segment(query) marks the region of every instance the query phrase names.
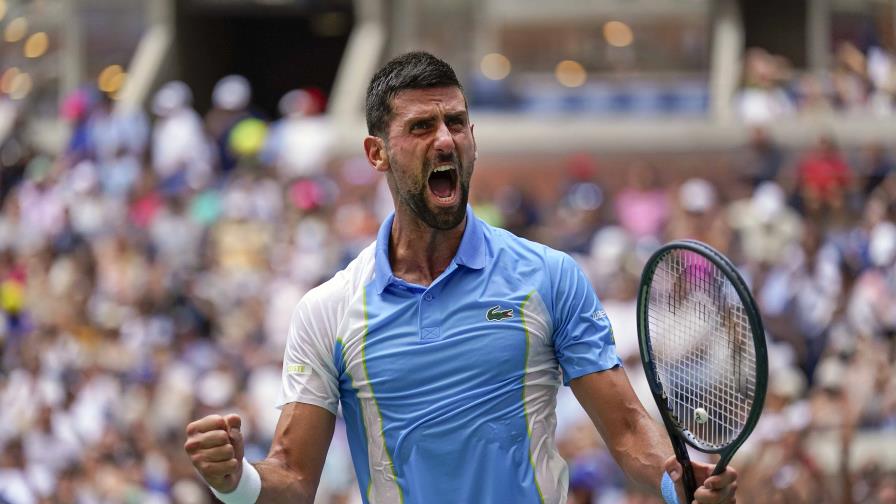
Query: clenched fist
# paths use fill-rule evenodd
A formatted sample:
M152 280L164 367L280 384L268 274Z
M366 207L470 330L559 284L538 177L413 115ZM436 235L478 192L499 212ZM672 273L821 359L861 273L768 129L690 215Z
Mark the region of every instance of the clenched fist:
M220 493L228 493L236 488L242 474L242 461L244 453L243 439L240 431L241 419L237 414L230 414L226 416L210 415L189 424L186 429L187 438L184 447L193 464L209 485Z

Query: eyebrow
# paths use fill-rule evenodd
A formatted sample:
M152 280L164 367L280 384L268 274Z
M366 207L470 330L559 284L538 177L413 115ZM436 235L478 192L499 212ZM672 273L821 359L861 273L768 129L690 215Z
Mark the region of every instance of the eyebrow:
M459 110L461 111L450 112L446 113L445 116L447 118L456 119L458 118L467 119L469 114L466 110Z
M430 114L422 113L419 115L411 115L405 118L402 122L406 125L420 121L428 121L426 120L434 121L438 114ZM461 109L453 111L449 111L444 114L445 118L453 119L460 118L467 119L469 115L468 111Z

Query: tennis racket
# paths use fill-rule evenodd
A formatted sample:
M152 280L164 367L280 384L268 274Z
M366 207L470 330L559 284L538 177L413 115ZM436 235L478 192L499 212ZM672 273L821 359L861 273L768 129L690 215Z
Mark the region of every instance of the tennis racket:
M685 442L701 452L721 454L713 474L724 472L730 460L755 427L762 409L766 392L768 369L764 331L758 310L742 278L728 259L709 246L694 239L670 242L652 255L642 273L637 306L637 317L640 353L650 388L670 437L675 454L683 469L683 483L688 504L693 500L697 486Z

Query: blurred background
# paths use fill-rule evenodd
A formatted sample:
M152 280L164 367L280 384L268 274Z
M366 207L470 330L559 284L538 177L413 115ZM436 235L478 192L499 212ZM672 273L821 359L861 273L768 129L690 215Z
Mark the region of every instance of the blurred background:
M571 253L586 270L613 321L620 354L644 402L653 410L637 355L634 297L641 266L661 242L686 237L704 240L732 258L748 280L764 315L771 355L770 388L762 423L734 461L740 474L739 501L774 503L896 503L896 181L893 156L896 145L896 0L576 0L355 0L0 0L0 503L212 503L182 450L185 424L210 412L241 412L251 461L266 455L276 420L281 358L291 310L305 292L330 276L370 242L391 205L387 189L362 156L364 90L373 73L387 58L411 49L430 50L455 66L469 98L480 154L471 197L480 218ZM657 503L626 482L568 389L560 390L557 441L571 468L570 503ZM339 422L318 495L321 503L359 503L343 427Z

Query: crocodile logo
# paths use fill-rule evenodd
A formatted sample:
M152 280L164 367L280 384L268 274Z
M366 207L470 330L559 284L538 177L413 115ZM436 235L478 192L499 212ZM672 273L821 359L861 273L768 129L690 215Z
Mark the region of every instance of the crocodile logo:
M502 310L498 304L487 311L486 318L489 321L499 321L511 318L513 317L513 310L511 309Z

